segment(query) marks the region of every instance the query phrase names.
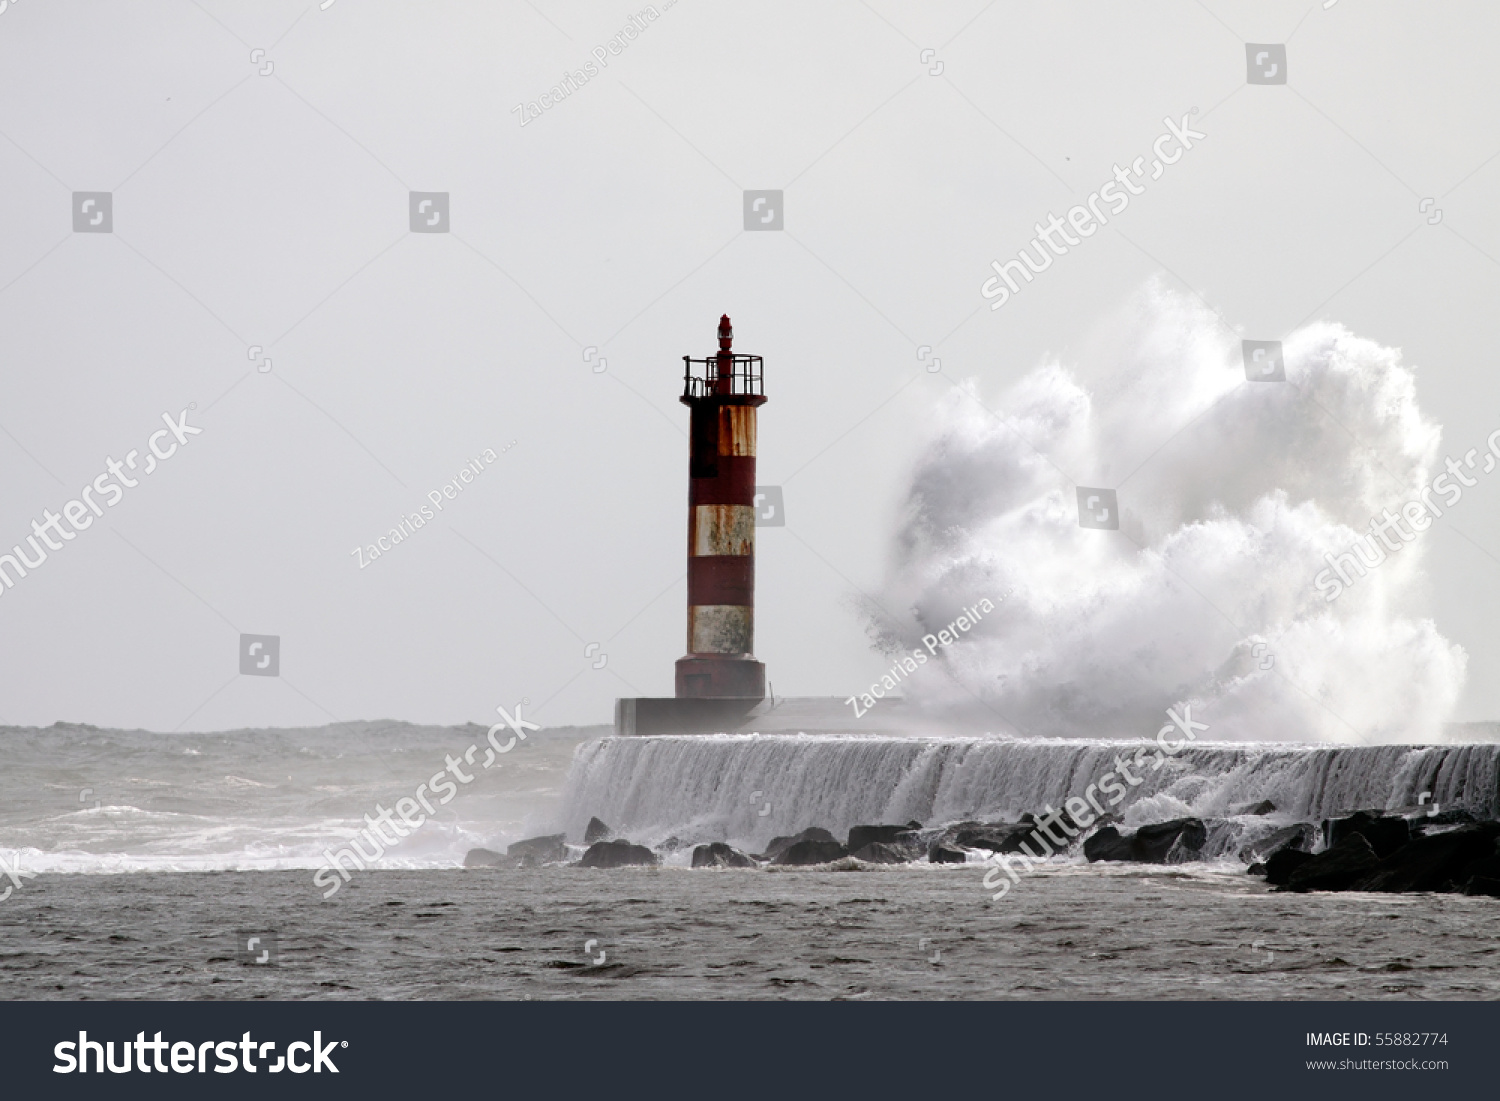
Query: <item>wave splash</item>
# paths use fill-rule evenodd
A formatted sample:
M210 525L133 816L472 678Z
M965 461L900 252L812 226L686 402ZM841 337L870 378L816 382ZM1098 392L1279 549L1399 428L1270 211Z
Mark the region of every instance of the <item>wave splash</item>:
M1422 615L1424 539L1405 543L1331 604L1313 585L1328 552L1344 552L1383 511L1415 497L1437 468L1441 432L1416 406L1414 376L1396 351L1324 322L1301 329L1284 340L1285 383L1247 382L1238 337L1198 304L1154 284L1098 337L1072 370L1052 361L1030 371L989 410L974 384L956 388L938 409L931 437L912 474L883 587L865 609L881 650L907 652L982 596L1000 605L902 692L929 712L984 716L992 728L1031 737L1150 736L1167 707L1190 702L1217 739L1411 744L1438 740L1464 685L1466 655ZM1118 531L1080 528L1076 487L1112 487L1118 494Z

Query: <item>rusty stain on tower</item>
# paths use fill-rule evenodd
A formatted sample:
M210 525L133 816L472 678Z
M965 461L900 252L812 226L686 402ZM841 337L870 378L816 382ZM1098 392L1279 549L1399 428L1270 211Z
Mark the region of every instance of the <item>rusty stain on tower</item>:
M765 402L761 357L733 353L730 317L720 317L718 354L700 359L684 356L684 389L680 400L689 407L691 420L689 470L687 655L676 662L675 693L678 698L765 698L765 666L753 657L756 448L757 408Z

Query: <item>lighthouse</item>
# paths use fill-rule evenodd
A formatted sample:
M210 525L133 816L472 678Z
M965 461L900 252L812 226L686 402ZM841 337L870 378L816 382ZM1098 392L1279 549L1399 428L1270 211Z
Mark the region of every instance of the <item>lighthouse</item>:
M726 314L719 319L717 354L699 359L684 355L684 388L680 400L690 409L690 437L687 548L687 654L676 662L675 694L678 699L719 699L762 700L765 695L765 667L753 657L757 408L765 403L761 357L734 353L731 320Z
M762 357L734 353L731 319L726 314L719 319L717 353L701 358L685 356L681 401L690 411L686 546L687 564L686 655L676 661L674 696L620 698L615 700L614 729L617 736L706 735L722 732L910 732L913 720L903 701L886 697L874 709L850 710L844 697L767 697L765 666L754 657L757 411L765 402Z

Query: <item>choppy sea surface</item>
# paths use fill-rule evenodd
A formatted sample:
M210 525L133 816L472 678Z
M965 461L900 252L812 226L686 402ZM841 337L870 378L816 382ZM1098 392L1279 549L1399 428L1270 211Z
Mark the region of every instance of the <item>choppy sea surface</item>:
M1496 900L1445 895L1278 895L1237 871L1139 869L1053 869L1021 882L997 904L980 888L981 868L949 865L917 869L805 870L578 869L377 871L359 876L327 903L320 900L303 873L285 872L40 876L0 906L0 995L7 999L1234 999L1492 999L1500 995Z
M303 729L257 729L210 733L171 734L60 724L45 728L0 728L5 763L0 772L0 859L16 855L30 871L76 873L317 868L325 848L342 846L372 815L415 793L437 773L446 773L454 791L429 821L385 854L382 867L459 867L468 848L514 840L551 822L576 745L607 728L564 728L532 733L489 769L483 768L486 727L427 727L404 723L358 722ZM459 782L447 768L450 758L468 782Z

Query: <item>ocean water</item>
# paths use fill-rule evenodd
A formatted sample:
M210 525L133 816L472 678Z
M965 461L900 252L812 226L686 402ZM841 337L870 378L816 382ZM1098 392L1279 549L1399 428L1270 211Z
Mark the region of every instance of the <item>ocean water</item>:
M68 726L0 731L10 749L0 783L0 857L20 878L0 873L0 990L5 998L1477 998L1500 995L1500 955L1492 935L1500 901L1455 895L1273 894L1234 857L1239 845L1287 820L1428 800L1495 814L1500 747L1491 741L1426 747L1196 746L1150 774L1123 809L1131 825L1193 813L1220 818L1206 862L1162 868L1055 860L995 901L983 886L984 864L876 866L849 860L816 869L691 870L685 843L724 838L753 851L772 835L818 824L838 832L861 822L1007 817L1082 791L1128 743L818 735L611 739L599 727L538 732L483 770L484 728L371 723L309 729L170 735ZM464 853L556 829L577 842L590 815L666 854L660 868L463 870ZM371 816L469 754L472 779L429 821L326 899L312 873ZM1270 816L1230 815L1236 804L1270 798L1279 808Z
M257 729L204 734L164 734L61 724L46 728L0 728L7 759L0 775L0 858L18 854L24 868L36 872L79 873L317 868L326 847L340 847L364 825L362 818L413 794L453 757L470 783L450 779L456 794L421 828L390 849L381 862L384 868L459 867L470 847L507 843L549 823L576 745L608 728L568 728L532 733L488 771L484 767L485 727L435 727L369 722L300 729Z
M0 905L0 996L7 998L319 999L816 999L843 998L1003 999L1215 998L1232 999L1492 999L1500 995L1500 953L1494 940L1497 900L1445 895L1277 895L1242 873L1201 869L1053 869L1018 883L999 904L989 902L978 867L866 868L859 871L630 869L602 872L577 869L376 871L356 877L329 902L321 902L301 872L44 876ZM235 958L249 936L275 937L275 954L264 966Z

